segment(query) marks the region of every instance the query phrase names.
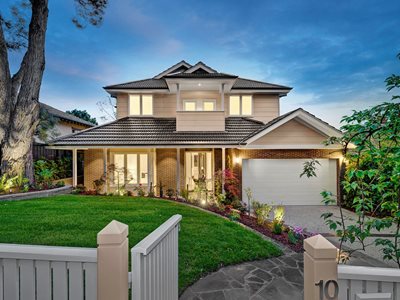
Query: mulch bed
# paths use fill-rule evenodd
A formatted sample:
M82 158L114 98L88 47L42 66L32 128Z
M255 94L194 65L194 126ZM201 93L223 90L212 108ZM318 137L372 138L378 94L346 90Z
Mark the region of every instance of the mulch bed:
M256 218L254 216L250 216L246 213L240 213L240 219L236 221L239 222L264 235L275 240L291 249L292 250L298 253L304 252L303 245L303 239L313 235L304 231L304 237L299 240L297 244L293 244L289 242L287 231L285 229L280 235L274 234L268 225L259 225ZM195 206L212 212L220 215L224 217L229 218L229 210L222 211L215 206L206 206L208 207L198 205L179 199L169 198L163 197L162 199L170 200Z

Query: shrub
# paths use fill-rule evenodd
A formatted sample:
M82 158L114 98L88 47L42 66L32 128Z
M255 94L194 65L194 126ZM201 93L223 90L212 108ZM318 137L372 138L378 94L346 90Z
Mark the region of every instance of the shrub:
M277 235L278 235L282 234L283 230L283 222L275 220L274 219L272 226L272 232Z
M63 181L58 181L55 186L58 187L64 187L65 186L65 182Z
M272 206L267 204L261 203L255 200L254 199L252 203L253 211L257 219L257 223L260 225L263 225L269 218L269 216L272 210Z
M232 221L236 221L240 220L240 214L238 210L232 209L231 209L228 215L228 218Z
M285 213L285 207L281 205L279 205L274 208L274 221L282 222L282 224L284 219Z
M138 197L144 197L146 194L145 190L142 184L140 184L134 187L134 191L136 192Z
M3 174L1 178L0 179L0 193L9 193L11 189L14 185L14 181L16 177L9 178L8 174Z
M81 194L86 191L86 187L83 185L78 185L72 190L72 194Z
M93 181L93 185L95 190L96 190L97 194L100 194L101 193L106 182L104 175L103 174L100 178Z
M160 179L159 186L159 194L162 199L164 196L164 185L163 185L161 180Z
M181 190L180 195L180 196L186 200L189 200L189 193L188 189L185 188Z
M288 239L289 243L293 244L297 244L299 240L296 235L292 230L289 230L288 235Z
M147 197L153 198L155 197L155 193L153 184L151 181L150 185L149 190Z
M225 193L225 198L223 204L228 205L230 205L233 201L238 200L240 192L239 187L238 189L239 183L239 181L235 174L230 168L224 170L220 170L215 173L215 181L216 195L222 194L222 182L224 182L224 186L223 186Z
M175 190L171 188L168 188L166 194L168 197L169 198L171 199L175 194Z

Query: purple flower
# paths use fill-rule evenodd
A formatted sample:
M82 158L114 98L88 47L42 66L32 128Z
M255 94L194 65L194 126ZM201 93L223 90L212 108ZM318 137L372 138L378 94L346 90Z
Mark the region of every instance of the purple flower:
M299 226L294 226L293 229L292 229L296 236L302 236L303 234L303 228Z

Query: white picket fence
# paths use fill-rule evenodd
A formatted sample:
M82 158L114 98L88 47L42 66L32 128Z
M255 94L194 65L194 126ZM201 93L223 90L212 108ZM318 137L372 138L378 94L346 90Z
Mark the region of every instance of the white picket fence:
M82 248L0 244L0 300L101 300L105 299L122 300L128 300L128 278L131 278L132 300L178 300L178 242L179 224L182 218L180 215L175 215L168 220L135 246L132 250L132 277L128 273L128 226L113 220L98 235L98 249Z
M367 267L337 264L338 249L321 235L317 235L304 240L304 299L309 300L325 300L329 299L336 300L360 300L364 299L373 300L400 300L400 270L391 268Z
M400 300L400 269L385 268L339 265L338 268L339 299L347 300L370 299Z
M182 218L180 215L175 215L154 231L134 247L131 249L132 265L132 300L151 300L155 299L164 300L174 300L178 299L178 242L179 224Z
M97 300L97 253L96 249L23 245L0 244L0 300L50 300L52 299L63 300L73 299L78 300L84 299Z

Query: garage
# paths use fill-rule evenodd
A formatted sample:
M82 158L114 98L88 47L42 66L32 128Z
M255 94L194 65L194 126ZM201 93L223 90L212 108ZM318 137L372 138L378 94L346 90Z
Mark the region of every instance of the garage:
M242 179L243 197L245 201L247 200L244 189L250 187L256 200L263 203L289 205L321 205L322 197L320 194L323 190L327 190L336 194L337 190L337 160L333 159L318 159L321 165L317 165L317 177L308 178L305 176L299 178L303 170L303 165L308 159L244 159L242 162Z

